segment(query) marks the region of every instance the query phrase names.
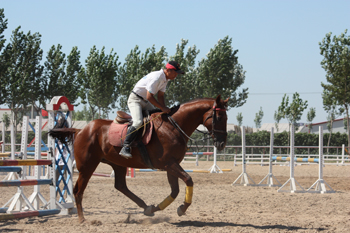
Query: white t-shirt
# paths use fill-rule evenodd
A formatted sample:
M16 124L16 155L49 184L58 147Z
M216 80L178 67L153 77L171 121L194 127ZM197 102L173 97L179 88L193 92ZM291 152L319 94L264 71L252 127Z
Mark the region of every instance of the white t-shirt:
M133 89L133 93L134 92L141 96L146 100L147 98L147 91L148 91L153 94L157 94L159 92L157 91L165 92L168 81L162 68L161 70L152 72L148 74L138 81Z

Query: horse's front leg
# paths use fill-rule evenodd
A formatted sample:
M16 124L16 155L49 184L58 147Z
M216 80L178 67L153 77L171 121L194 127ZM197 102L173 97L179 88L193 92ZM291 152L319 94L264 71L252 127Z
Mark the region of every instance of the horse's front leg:
M144 209L144 212L148 207L145 202L128 189L127 185L126 184L126 175L127 169L128 168L119 166L112 164L110 164L112 167L114 171L115 175L115 185L114 185L116 189L128 197L133 201L140 207ZM148 216L152 216L155 214L151 214Z
M177 212L179 216L184 215L188 207L191 205L193 193L193 183L192 179L189 175L189 174L184 171L180 165L176 163L172 163L171 165L165 166L165 170L167 171L168 179L170 185L172 190L171 194L166 198L156 207L150 207L145 211L148 212L153 213L157 211L165 209L166 207L172 203L177 196L179 192L178 178L182 179L185 182L186 186L186 194L184 204L179 207L177 211Z

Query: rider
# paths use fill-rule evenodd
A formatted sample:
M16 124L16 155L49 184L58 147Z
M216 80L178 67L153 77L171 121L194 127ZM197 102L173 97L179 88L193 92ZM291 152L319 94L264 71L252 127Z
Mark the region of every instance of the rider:
M126 138L125 138L123 147L120 152L120 155L128 159L132 158L130 145L136 136L136 132L143 122L142 110L150 110L156 107L160 109L163 113L169 113L170 109L166 107L164 99L166 88L166 86L169 80L174 80L178 74L184 74L184 71L181 70L179 64L175 61L171 61L166 64L166 68L161 70L152 72L148 74L137 82L128 98L128 108L129 108L133 123L128 129ZM157 94L158 100L153 96Z

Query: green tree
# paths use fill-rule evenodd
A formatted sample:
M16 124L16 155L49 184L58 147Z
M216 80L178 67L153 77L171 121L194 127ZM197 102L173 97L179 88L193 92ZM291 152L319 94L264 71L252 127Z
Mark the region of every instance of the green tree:
M83 110L79 111L80 110L75 110L73 113L72 119L75 121L90 121L99 117L97 113L95 113L95 116L92 116L92 114L88 109L86 105L84 105ZM105 112L104 114L103 112L102 117L104 119L108 118L108 116Z
M197 91L200 97L215 97L219 94L221 94L223 98L230 98L228 105L229 108L234 107L239 107L245 104L248 94L248 88L244 88L239 92L238 88L245 82L245 72L242 66L238 62L238 55L237 57L238 50L233 50L232 43L232 39L227 36L219 41L214 47L214 48L210 50L206 57L199 62L197 82L198 82L198 87Z
M257 112L254 120L254 122L256 127L258 130L261 126L262 119L264 115L264 113L262 109L262 107L260 107L260 109L258 113Z
M322 96L323 102L323 106L324 110L328 113L327 119L328 123L327 122L327 127L329 131L329 134L327 146L330 146L331 137L332 135L333 123L335 119L339 116L343 114L344 110L342 107L337 105L337 102L334 96L330 95L329 91L325 90L323 90Z
M109 55L105 54L105 47L102 48L101 52L97 51L96 46L93 46L87 59L86 60L86 67L83 71L86 73L82 76L82 80L83 88L81 94L83 104L88 103L92 115L95 119L95 114L98 113L98 119L105 115L113 108L115 108L115 104L117 100L118 95L117 90L117 79L118 71L120 63L118 63L118 57L116 53L114 53L112 49Z
M243 116L241 112L238 112L237 116L236 117L238 123L238 127L236 129L237 132L240 136L241 132L241 127L243 123Z
M5 46L6 39L4 37L3 33L7 28L8 21L9 20L5 19L4 10L3 8L0 8L0 105L5 103L4 98L4 97L6 93L6 88L5 83L7 82L5 74L5 72L7 68L7 59L6 59L4 54L2 53Z
M289 104L289 98L290 97L285 94L283 98L282 99L281 105L279 106L277 114L282 118L286 119L288 121L289 125L294 124L296 127L296 123L300 120L303 113L303 112L307 107L308 106L307 101L302 102L304 101L300 98L300 96L297 92L293 94L293 99L292 103Z
M277 113L275 113L276 116L281 119L283 118L287 120L289 124L289 129L292 124L296 126L297 126L297 122L301 119L303 112L307 107L308 105L306 100L304 103L297 92L293 94L293 99L292 103L289 104L289 98L290 97L285 94L279 107ZM289 135L290 137L290 132Z
M5 112L3 115L2 120L5 124L5 132L7 129L10 125L10 116Z
M236 117L238 124L239 127L241 127L243 122L243 116L241 112L239 112Z
M347 30L339 36L335 36L331 38L332 33L327 33L325 38L319 43L321 54L324 58L321 62L322 67L326 70L326 77L327 83L321 83L321 86L327 91L331 98L335 100L337 104L343 107L345 111L347 122L348 146L350 146L349 119L350 89L350 37L347 33Z
M44 104L48 102L55 96L63 96L63 91L66 87L64 82L65 76L65 71L66 65L65 54L61 51L62 47L59 43L57 46L53 45L48 52L46 57L46 61L44 63L44 67L45 87L45 94L42 99L41 103L45 106ZM68 85L67 86L69 89Z
M279 131L279 127L278 126L280 121L283 117L279 111L277 111L279 110L275 111L274 116L275 123L276 133Z
M311 107L308 113L307 112L307 117L308 125L309 133L312 129L312 122L316 115L316 109L312 107Z
M43 106L48 102L55 96L66 96L70 102L72 104L76 106L80 104L76 103L79 96L81 84L81 77L82 67L80 63L80 52L77 47L73 47L66 60L66 55L61 51L62 47L59 43L57 46L52 46L47 55L46 60L44 64L45 68L44 70L45 84L46 89L45 95L41 102Z
M187 49L187 52L184 51L188 43L188 40L181 39L181 44L176 44L176 51L175 55L170 57L168 61L173 60L177 61L180 65L181 70L185 71L185 75L179 75L172 81L168 85L166 95L166 103L168 106L189 101L189 100L200 97L198 94L197 77L197 71L195 67L196 59L199 52L195 45Z
M10 42L6 47L4 51L5 57L7 57L9 64L5 74L6 81L6 92L4 99L7 106L12 110L13 116L12 122L16 127L21 120L21 119L27 106L30 105L34 106L39 96L43 95L43 75L42 77L43 67L40 63L42 59L42 51L40 47L41 41L41 35L38 33L31 34L30 31L26 34L20 31L20 26L13 31Z

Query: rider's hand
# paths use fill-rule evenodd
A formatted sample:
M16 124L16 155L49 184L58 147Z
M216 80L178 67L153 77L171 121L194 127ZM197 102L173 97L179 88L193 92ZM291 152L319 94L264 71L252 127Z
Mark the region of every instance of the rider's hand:
M170 114L171 109L167 108L169 107L164 107L160 110L163 110L161 111L168 114L169 112Z

